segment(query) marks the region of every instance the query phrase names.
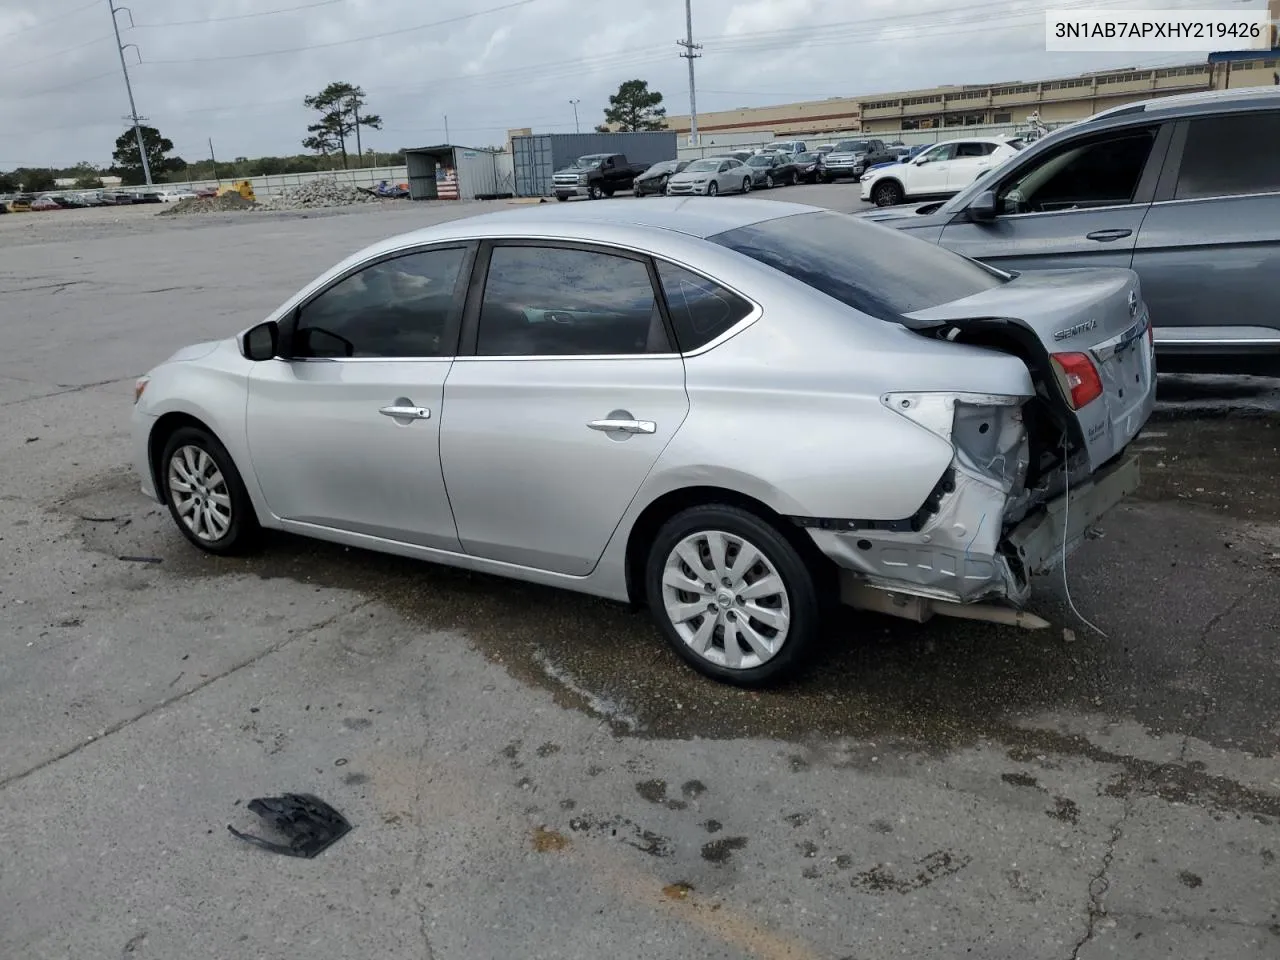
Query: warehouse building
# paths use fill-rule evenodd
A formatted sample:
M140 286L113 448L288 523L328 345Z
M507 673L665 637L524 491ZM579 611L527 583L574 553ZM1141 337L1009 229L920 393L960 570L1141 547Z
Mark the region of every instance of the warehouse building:
M702 143L754 134L760 139L821 136L839 133L882 134L963 126L1023 125L1033 113L1049 127L1080 120L1105 109L1162 95L1209 90L1280 84L1280 49L1261 54L1236 54L1210 57L1208 62L1154 69L1118 69L1053 80L972 85L953 85L852 98L840 98L698 114L698 129ZM668 127L687 139L690 128L689 115L667 117ZM1273 8L1280 12L1280 0L1273 0Z

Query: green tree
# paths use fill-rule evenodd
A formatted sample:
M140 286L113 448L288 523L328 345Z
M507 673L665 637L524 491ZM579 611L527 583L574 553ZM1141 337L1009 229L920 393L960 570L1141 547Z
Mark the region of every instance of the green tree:
M336 151L340 152L344 170L348 165L348 141L354 137L357 157L362 153L361 128L382 129L381 116L362 112L366 102L366 95L361 87L345 82L332 82L317 94L304 97L304 105L320 114L319 121L306 127L309 135L302 140L303 147L326 156Z
M144 146L153 181L162 181L168 172L186 169L186 163L180 158L168 156L174 148L172 141L162 136L156 128L144 125L140 127ZM131 127L117 138L112 156L114 163L113 169L126 185L136 185L145 183L145 176L134 131Z
M103 185L101 179L101 172L95 165L87 161L82 161L73 167L61 172L63 177L74 178L76 189L101 189Z
M16 176L9 174L0 174L0 193L16 193L19 189L18 185L19 181Z
M24 191L34 193L49 191L56 187L54 173L49 169L20 168L14 172L14 176L21 184Z
M664 97L659 91L650 91L647 81L637 79L623 82L618 89L617 93L609 97L609 105L604 112L607 128L625 132L661 130L666 128L665 107L661 106Z

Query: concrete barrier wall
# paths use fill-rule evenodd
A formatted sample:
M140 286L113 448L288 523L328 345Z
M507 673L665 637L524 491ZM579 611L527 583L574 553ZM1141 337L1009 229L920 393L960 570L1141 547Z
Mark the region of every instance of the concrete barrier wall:
M266 199L286 189L298 187L310 181L321 178L329 178L358 187L370 188L385 180L392 184L407 182L408 176L406 165L397 166L263 176L247 178L252 185L257 199ZM162 185L168 187L184 188L194 190L221 185L230 185L240 181L234 178L225 178L221 180L177 181ZM124 188L124 192L141 192L146 188Z

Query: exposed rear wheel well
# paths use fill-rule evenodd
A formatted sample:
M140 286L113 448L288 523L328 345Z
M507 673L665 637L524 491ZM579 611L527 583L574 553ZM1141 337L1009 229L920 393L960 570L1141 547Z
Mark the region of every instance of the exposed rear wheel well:
M755 498L729 489L709 486L684 488L665 494L646 507L633 525L628 541L626 555L626 580L629 599L635 605L645 605L645 568L650 548L659 530L667 520L686 509L707 504L722 504L736 507L749 512L771 524L793 545L805 560L821 588L826 588L835 575L835 567L817 548L809 536L798 526Z
M148 439L148 464L158 499L162 504L167 504L167 496L159 462L169 438L181 427L191 427L202 430L216 437L215 433L204 423L195 417L184 413L168 413L161 416L153 427Z

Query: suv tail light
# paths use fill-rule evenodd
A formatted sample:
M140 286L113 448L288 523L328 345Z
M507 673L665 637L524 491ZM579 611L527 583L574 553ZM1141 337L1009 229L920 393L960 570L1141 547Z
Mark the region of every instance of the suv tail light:
M1074 410L1079 410L1103 394L1103 387L1097 370L1089 356L1084 353L1059 353L1052 355L1052 361L1063 393L1067 395Z

